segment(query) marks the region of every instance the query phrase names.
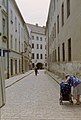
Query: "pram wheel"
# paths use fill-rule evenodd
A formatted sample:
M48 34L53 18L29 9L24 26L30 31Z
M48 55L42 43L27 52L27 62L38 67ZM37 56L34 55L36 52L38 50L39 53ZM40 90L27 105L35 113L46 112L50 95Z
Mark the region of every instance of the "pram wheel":
M69 101L71 105L73 105L73 101L71 100Z
M70 93L69 100L70 104L73 105L72 96Z
M62 105L63 105L63 102L61 97L59 100L59 104Z
M63 105L63 102L61 100L60 105Z

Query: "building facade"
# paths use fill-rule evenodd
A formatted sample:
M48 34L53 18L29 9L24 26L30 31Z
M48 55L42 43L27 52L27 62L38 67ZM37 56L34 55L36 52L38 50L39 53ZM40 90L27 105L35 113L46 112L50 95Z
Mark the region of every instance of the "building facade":
M49 11L46 25L46 29L47 47L48 65L48 69L54 72L57 71L57 73L65 73L80 74L81 70L81 48L80 50L81 44L81 14L80 16L81 8L81 1L79 0L78 1L74 0L51 0L49 8Z
M0 0L0 107L4 105L5 103L5 79L28 71L30 67L31 63L31 59L30 54L31 56L31 47L29 43L29 39L30 39L29 33L25 22L17 5L15 1L16 0Z
M8 35L9 39L8 44L9 44L8 48L10 52L9 51L8 59L9 59L7 63L8 65L7 70L8 68L8 73L9 77L12 76L19 74L23 72L25 72L29 70L29 54L28 50L29 46L29 34L27 29L26 24L23 18L17 5L15 1L16 0L10 0L8 4L8 27L9 31Z
M0 107L2 107L5 103L5 79L4 81L5 77L6 70L7 64L6 65L7 61L7 39L8 41L7 32L7 24L8 20L7 17L8 19L7 15L8 17L7 10L7 1L5 0L0 0Z
M39 69L41 69L45 67L47 63L46 58L46 38L45 31L45 27L41 27L37 25L39 24L33 25L34 24L29 24L27 23L28 28L30 29L30 33L32 45L32 67L33 69L36 65Z

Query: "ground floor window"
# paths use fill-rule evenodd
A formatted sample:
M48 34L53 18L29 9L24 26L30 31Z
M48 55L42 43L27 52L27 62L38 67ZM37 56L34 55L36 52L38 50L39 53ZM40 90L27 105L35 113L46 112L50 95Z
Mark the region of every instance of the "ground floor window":
M15 74L17 74L17 60L15 60Z
M68 61L71 61L71 39L72 38L68 39Z
M13 75L13 60L12 59L10 60L11 64L11 75Z
M65 61L65 43L62 44L62 49L63 61Z

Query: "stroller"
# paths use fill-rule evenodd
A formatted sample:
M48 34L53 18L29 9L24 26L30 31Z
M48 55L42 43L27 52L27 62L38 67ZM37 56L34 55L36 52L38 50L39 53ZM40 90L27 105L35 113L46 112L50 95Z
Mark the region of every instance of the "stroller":
M70 84L69 84L65 82L61 82L60 85L60 100L59 98L60 105L63 105L63 101L68 101L72 104L73 104L71 92L71 88Z

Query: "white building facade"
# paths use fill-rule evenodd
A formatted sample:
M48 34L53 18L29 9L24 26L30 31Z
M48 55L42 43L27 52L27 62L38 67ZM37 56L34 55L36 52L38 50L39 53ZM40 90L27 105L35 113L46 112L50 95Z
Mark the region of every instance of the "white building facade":
M5 77L5 75L7 66L6 62L7 64L7 39L8 41L7 32L7 21L8 23L7 18L8 14L7 13L7 1L5 0L0 0L0 107L2 107L5 103L5 79L4 81Z
M81 8L81 0L75 1L77 0L51 0L49 10L48 17L46 25L46 29L47 47L48 65L48 69L51 71L56 72L61 74L62 73L76 74L76 75L81 73L81 39L81 14L80 16Z
M28 28L29 26L31 38L32 44L32 68L34 68L36 66L40 69L44 68L47 64L46 57L46 38L45 31L45 27L41 27L37 25L39 24L33 25L34 24L29 24L27 23Z
M29 34L24 20L15 1L16 0L10 0L8 4L8 16L9 14L8 19L9 17L8 21L8 25L9 33L8 32L9 38L9 44L8 48L10 52L9 53L9 57L8 55L9 59L8 66L8 71L9 77L12 76L19 74L23 72L25 72L29 70L29 59L28 61L29 57L28 49L29 47L28 48L29 44Z
M19 74L27 72L29 70L31 63L31 47L29 43L29 39L30 39L28 30L25 22L17 5L15 1L16 0L0 0L0 107L4 105L5 103L5 79L16 75Z

